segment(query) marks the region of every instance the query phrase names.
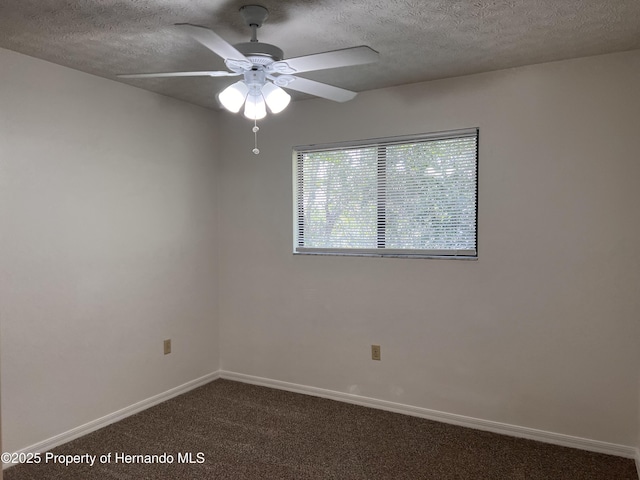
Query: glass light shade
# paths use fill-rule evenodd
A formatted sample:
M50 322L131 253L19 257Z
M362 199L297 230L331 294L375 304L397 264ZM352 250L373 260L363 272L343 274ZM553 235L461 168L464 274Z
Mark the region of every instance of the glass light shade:
M224 108L234 113L239 112L246 99L249 90L243 81L239 81L225 88L218 96L218 98Z
M265 101L262 95L248 95L246 100L244 113L245 117L246 117L252 120L258 120L263 118L267 115Z
M262 93L265 99L267 105L272 113L276 114L284 110L288 105L291 99L290 95L281 88L269 82L267 82L262 88Z

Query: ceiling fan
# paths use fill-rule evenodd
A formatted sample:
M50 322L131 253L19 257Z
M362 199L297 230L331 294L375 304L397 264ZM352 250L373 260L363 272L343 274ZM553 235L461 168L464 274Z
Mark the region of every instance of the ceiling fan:
M292 90L339 102L344 102L356 97L356 92L296 76L299 73L376 62L379 54L367 45L286 59L281 49L273 45L259 42L257 38L257 29L261 27L269 15L265 7L257 5L247 5L240 8L240 12L245 22L252 30L252 36L250 42L232 45L210 29L200 26L183 23L174 26L224 59L228 71L199 71L117 75L122 78L179 77L204 76L217 77L242 76L243 79L227 87L218 94L218 99L224 108L237 114L244 104L244 116L255 121L266 116L267 106L272 113L277 113L285 109L289 103L291 96L282 89ZM257 124L253 132L257 132Z

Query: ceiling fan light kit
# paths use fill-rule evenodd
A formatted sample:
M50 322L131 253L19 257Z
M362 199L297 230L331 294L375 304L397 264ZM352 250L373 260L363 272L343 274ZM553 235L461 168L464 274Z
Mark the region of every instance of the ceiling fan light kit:
M262 88L262 93L265 99L267 105L272 113L275 114L279 113L287 107L292 97L281 88L271 83L266 83Z
M221 91L217 96L219 103L227 110L233 113L238 113L244 105L244 116L254 121L253 131L255 138L254 154L258 154L257 141L257 120L264 118L267 114L267 107L271 113L276 114L284 110L290 102L291 97L284 89L292 90L339 102L345 102L355 97L356 93L344 89L293 75L299 73L376 62L379 54L367 46L362 46L286 59L281 49L276 46L257 41L257 31L268 17L268 11L265 7L257 5L247 5L240 8L240 12L245 22L252 30L251 41L232 45L214 32L204 27L188 24L176 24L176 27L224 59L228 71L212 71L153 73L117 75L124 78L207 76L213 77L242 76L243 79L232 84Z
M250 70L244 73L244 80L236 82L225 89L218 95L218 99L224 108L233 113L238 113L244 103L245 107L244 114L248 119L257 120L264 118L267 112L263 105L268 106L270 111L275 114L280 112L287 107L291 99L290 95L280 87L268 81L264 70Z
M241 81L239 81L225 88L218 96L218 99L225 109L233 113L238 113L240 110L248 94L249 90L245 83Z

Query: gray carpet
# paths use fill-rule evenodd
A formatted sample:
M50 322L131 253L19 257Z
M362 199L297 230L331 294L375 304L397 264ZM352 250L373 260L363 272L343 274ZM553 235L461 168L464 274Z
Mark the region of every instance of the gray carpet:
M55 449L50 454L61 455L97 455L96 463L65 466L58 464L21 465L5 470L5 480L80 479L84 480L197 479L430 479L604 480L638 480L633 460L556 446L494 434L339 402L225 380L218 380ZM174 462L166 464L115 463L115 454L146 455L172 454ZM193 463L179 463L178 453L191 453ZM99 456L112 454L111 463L100 463Z

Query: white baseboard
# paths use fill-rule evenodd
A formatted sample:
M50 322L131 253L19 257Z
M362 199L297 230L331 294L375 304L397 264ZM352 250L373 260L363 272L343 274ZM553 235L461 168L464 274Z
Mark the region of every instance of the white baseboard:
M628 458L635 458L637 466L640 461L638 455L638 450L634 447L616 444L551 432L470 417L361 396L275 380L221 370L220 378L269 387L299 393L320 397L368 407L400 413L451 424L517 437L558 445Z
M217 379L221 378L340 401L372 408L395 412L466 427L568 447L608 454L628 458L634 458L640 479L640 450L633 447L577 437L551 432L470 417L351 394L221 370L191 381L65 432L25 448L15 453L42 453L144 410ZM3 469L13 465L3 464Z
M219 372L216 371L141 401L112 413L67 431L55 436L22 449L14 453L42 453L50 450L58 446L85 435L135 414L177 396L187 392L219 378ZM3 469L10 467L13 465L4 463Z

